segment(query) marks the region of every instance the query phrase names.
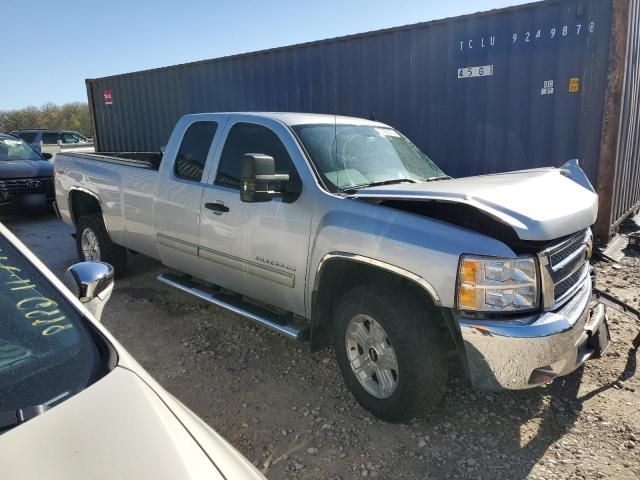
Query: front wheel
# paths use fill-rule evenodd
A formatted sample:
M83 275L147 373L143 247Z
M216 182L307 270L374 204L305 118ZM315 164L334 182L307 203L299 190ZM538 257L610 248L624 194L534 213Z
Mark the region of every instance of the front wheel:
M447 363L442 347L442 338L434 317L439 314L435 309L408 295L392 295L384 288L373 286L361 286L353 289L342 297L335 310L335 347L337 358L344 380L359 403L381 419L389 421L402 421L413 417L435 405L442 399L446 388L447 374Z
M108 263L112 265L117 275L123 273L126 267L126 249L112 242L107 232L100 215L96 214L82 216L77 223L76 228L76 244L78 256L81 261L100 261Z

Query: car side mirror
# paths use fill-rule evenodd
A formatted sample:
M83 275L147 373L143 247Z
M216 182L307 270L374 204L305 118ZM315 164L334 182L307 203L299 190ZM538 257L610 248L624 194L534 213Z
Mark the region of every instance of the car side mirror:
M53 156L51 153L42 153L41 155L43 159L48 160L49 160L54 157Z
M114 285L114 271L112 266L103 262L81 262L73 265L67 269L63 278L63 282L67 287L93 315L99 322L105 304L111 295Z
M275 162L273 157L262 154L247 154L242 158L241 165L241 183L240 194L242 202L267 202L278 196L284 195L284 186L290 179L290 174L275 174Z

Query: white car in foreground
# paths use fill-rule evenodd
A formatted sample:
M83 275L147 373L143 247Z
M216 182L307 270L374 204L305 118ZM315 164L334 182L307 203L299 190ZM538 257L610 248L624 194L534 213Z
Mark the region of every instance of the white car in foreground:
M97 262L86 262L74 265L67 272L64 283L77 294L77 299L4 225L0 224L0 380L0 471L3 479L225 479L265 479L252 464L194 414L161 387L96 320L113 289L113 270L109 265Z

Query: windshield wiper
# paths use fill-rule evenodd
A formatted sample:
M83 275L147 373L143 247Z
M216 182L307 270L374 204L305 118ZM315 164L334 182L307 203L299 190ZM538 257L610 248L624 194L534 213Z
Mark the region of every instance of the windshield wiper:
M4 412L0 412L0 431L6 430L12 428L40 415L50 408L48 405L37 405Z
M437 181L442 180L451 179L453 178L447 175L441 175L439 176L435 176L425 179L425 182Z
M407 178L399 178L395 179L356 185L350 186L342 191L348 193L364 188L402 183L418 183L416 180Z

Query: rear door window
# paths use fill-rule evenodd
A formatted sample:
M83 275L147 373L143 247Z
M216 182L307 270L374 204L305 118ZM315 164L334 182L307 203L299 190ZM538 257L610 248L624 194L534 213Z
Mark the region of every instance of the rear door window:
M201 121L192 123L187 129L181 143L174 165L174 174L179 178L191 181L197 182L201 181L208 154L210 148L217 129L217 122L205 121Z

